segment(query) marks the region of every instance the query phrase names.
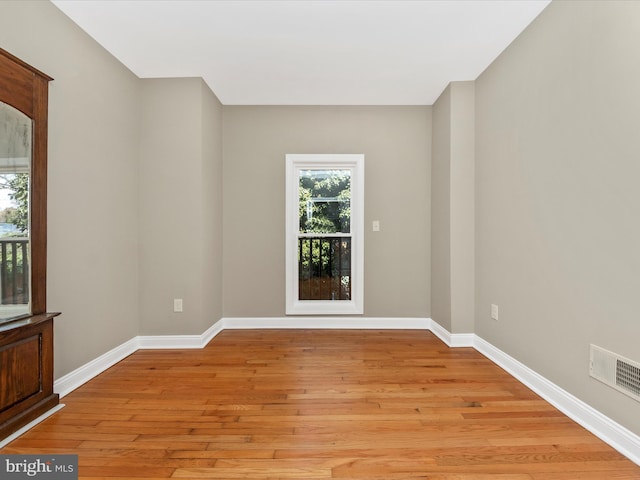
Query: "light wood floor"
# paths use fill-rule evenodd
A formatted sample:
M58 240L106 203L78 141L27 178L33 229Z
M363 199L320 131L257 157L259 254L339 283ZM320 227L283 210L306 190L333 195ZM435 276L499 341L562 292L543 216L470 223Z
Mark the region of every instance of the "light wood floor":
M0 453L79 453L79 473L81 479L157 479L161 478L220 479L339 479L524 480L640 480L640 468L566 417L471 348L449 349L428 331L225 330L203 350L138 351L63 399L66 407L3 449Z

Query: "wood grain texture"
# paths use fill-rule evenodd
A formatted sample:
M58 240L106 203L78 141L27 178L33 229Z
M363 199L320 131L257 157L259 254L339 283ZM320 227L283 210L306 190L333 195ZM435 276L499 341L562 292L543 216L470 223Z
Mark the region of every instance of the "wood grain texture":
M472 348L448 348L428 331L239 330L222 332L203 350L138 351L66 397L66 407L3 449L1 453L78 453L80 479L184 478L197 479L419 479L442 480L640 480L640 468L555 409Z
M0 399L0 438L4 438L38 417L58 404L58 395L53 393L53 319L57 314L44 314L29 317L9 323L0 324Z
M53 79L0 48L0 101L20 110L32 119L33 127L29 201L30 221L29 237L30 249L30 314L0 322L0 351L4 352L0 358L0 438L6 437L58 404L58 395L53 392L53 319L57 314L46 314L47 183L48 82ZM20 341L33 340L28 350Z

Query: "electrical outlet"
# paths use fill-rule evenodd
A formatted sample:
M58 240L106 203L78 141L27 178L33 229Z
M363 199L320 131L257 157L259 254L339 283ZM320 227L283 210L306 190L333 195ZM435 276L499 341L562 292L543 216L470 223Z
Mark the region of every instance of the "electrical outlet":
M494 304L491 304L491 318L496 321L498 321L499 317L499 309L498 305Z
M372 223L372 229L375 233L376 232L380 231L380 223L378 220L374 220Z
M174 299L173 302L174 308L174 312L183 312L183 299Z

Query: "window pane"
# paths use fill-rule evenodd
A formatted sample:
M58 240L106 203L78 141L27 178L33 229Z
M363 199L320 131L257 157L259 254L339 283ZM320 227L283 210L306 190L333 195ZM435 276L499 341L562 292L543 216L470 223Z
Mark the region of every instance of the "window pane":
M329 238L317 237L304 237L298 239L299 285L299 300L351 300L351 237L333 237Z
M301 170L299 177L299 233L350 233L351 172L349 169L343 170Z

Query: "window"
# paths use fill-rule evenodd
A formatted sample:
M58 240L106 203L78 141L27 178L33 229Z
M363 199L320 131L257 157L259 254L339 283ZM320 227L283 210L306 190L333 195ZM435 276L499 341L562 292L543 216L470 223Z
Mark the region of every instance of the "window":
M286 158L286 290L286 314L363 314L364 202L364 154L288 154Z

